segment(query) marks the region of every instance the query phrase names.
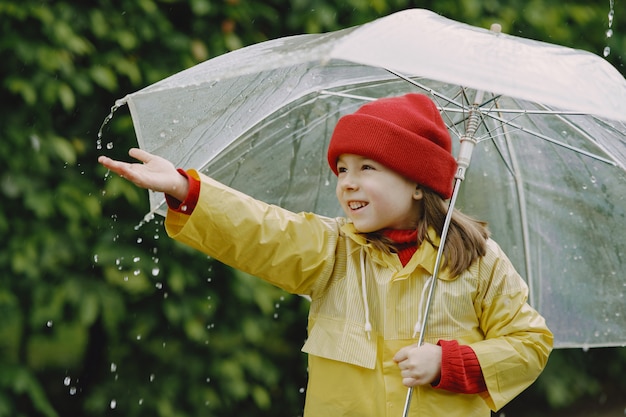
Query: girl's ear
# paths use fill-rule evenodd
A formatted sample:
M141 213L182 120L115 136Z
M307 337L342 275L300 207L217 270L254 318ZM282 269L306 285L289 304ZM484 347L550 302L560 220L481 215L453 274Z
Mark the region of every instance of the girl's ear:
M420 185L417 185L413 194L414 201L415 200L419 200L423 198L423 192L419 186Z

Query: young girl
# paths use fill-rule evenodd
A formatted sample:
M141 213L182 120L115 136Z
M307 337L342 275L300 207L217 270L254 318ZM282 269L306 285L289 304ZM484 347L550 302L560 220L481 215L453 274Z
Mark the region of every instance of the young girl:
M552 347L552 335L541 316L527 304L527 287L487 230L485 224L455 211L444 248L444 260L425 332L425 344L415 345L422 328L425 300L431 280L447 206L445 200L451 197L456 164L451 154L451 138L434 103L424 95L411 94L372 102L339 120L329 144L328 163L337 176L336 194L347 218L328 218L309 213L298 214L255 200L193 170L178 170L166 160L135 148L128 154L143 163L130 164L100 156L99 163L142 187L166 193L169 208L165 224L169 235L225 263L259 277L287 291L311 296L307 341L302 349L309 354L309 377L305 409L306 417L349 416L402 416L408 386L414 388L410 416L490 416L531 384L542 371Z

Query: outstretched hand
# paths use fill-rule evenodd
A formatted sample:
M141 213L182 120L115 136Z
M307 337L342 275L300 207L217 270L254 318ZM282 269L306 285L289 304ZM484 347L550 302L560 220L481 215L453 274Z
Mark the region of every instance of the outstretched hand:
M137 186L155 191L166 193L179 200L182 201L186 198L188 191L188 182L186 178L181 175L170 161L137 148L133 148L129 150L129 155L142 163L129 163L112 159L104 156L98 157L98 162L110 170L132 182Z
M420 346L414 344L403 348L397 352L393 359L397 363L400 370L404 385L410 387L432 383L438 381L441 375L441 371L442 351L440 346L426 343Z

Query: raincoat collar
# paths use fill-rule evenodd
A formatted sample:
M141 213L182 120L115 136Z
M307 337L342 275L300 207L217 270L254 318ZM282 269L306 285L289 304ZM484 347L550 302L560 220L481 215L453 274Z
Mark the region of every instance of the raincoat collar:
M354 253L362 247L373 261L381 265L394 268L399 271L404 270L406 274L399 273L395 279L404 279L412 271L418 268L422 269L432 276L434 272L438 248L440 242L440 238L432 227L428 229L428 235L431 241L438 246L434 246L428 240L424 240L411 259L403 269L395 254L388 254L375 250L371 244L367 242L366 238L355 229L354 224L349 221L342 225L341 230L347 236L359 245L353 248ZM448 281L455 279L452 275L451 277L448 268L440 268L438 276L438 279Z

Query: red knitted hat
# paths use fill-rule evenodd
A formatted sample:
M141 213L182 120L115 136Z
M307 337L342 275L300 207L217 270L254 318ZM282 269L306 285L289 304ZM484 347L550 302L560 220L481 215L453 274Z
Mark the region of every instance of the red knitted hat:
M400 97L384 98L364 105L354 113L341 117L336 126L330 141L327 158L332 170L337 175L337 160L341 154L354 154L373 159L392 169L398 173L436 192L445 199L451 198L454 178L457 167L456 161L451 153L451 139L449 133L437 108L429 97L419 94L408 94Z

